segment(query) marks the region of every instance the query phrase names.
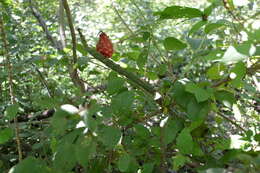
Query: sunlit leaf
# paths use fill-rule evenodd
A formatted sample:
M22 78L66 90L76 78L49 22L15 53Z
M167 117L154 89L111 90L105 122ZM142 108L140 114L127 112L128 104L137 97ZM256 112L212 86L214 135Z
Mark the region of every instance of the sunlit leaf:
M198 9L194 8L179 6L171 6L166 8L161 12L156 13L156 15L160 15L160 19L173 19L186 18L190 19L192 18L201 17L203 13Z
M193 148L193 140L191 135L189 129L183 129L179 135L178 136L176 140L177 140L177 147L182 154L192 154Z
M8 106L6 110L5 111L5 117L9 120L11 120L16 117L18 112L19 106L18 104L14 104L9 106Z
M3 144L8 141L13 137L14 133L13 134L13 129L9 128L3 128L5 129L1 129L0 132L0 144Z
M179 40L173 37L169 37L165 39L163 43L165 48L165 49L170 50L174 50L178 51L176 50L181 50L187 47L187 45Z

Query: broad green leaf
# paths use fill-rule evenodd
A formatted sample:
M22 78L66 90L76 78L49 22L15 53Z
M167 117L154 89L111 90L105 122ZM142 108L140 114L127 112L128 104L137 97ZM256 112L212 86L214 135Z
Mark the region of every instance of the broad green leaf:
M152 172L154 168L154 163L146 163L143 165L143 169L142 169L141 173L152 173Z
M223 50L218 49L210 51L211 52L202 58L209 61L210 61L218 59L220 59L224 54Z
M57 110L51 119L51 124L53 129L56 134L61 134L65 132L67 128L67 124L68 120L65 118L71 115L70 114L62 110Z
M190 161L188 160L190 159L185 156L181 154L179 154L173 158L173 169L176 171L183 166L184 166L187 161Z
M193 96L189 93L185 91L185 86L182 84L178 82L176 82L173 87L172 87L170 92L172 97L174 98L177 103L178 104L182 106L182 107L186 107L190 100Z
M207 70L207 75L209 78L214 80L224 78L226 67L225 65L221 63L216 63L218 64L215 64Z
M85 166L87 165L89 160L96 152L96 143L92 140L89 138L87 138L85 139L79 143L78 142L76 149L75 147L75 152L77 160L81 165L85 165Z
M181 50L187 47L187 45L179 40L173 37L169 37L165 39L163 43L166 50L174 50L176 51Z
M9 120L11 120L16 117L19 109L19 105L18 104L14 104L9 106L8 106L6 110L5 111L5 117Z
M128 169L130 165L131 161L131 156L129 154L126 153L122 154L119 158L119 159L117 163L118 167L121 172L126 172Z
M182 154L192 154L193 150L193 141L192 137L190 133L190 130L185 128L181 132L178 136L176 140L177 140L177 147Z
M157 74L160 75L165 75L165 74L168 70L167 64L160 64L157 68Z
M113 111L117 113L130 112L131 110L132 105L134 101L134 96L135 96L133 92L129 91L124 91L126 92L123 92L117 95L112 98L111 104Z
M57 171L58 172L67 172L69 171L76 165L77 161L75 153L76 146L75 144L71 144L71 141L63 143L62 143L56 148L58 149L56 153L53 161L54 167Z
M235 87L241 87L243 83L243 81L242 80L246 73L246 67L244 63L242 62L238 62L231 70L230 75L231 80L232 78L231 84Z
M100 140L101 140L103 144L109 148L113 148L119 141L121 136L121 132L120 129L110 126L105 126L107 127L104 127L98 131L98 135Z
M195 156L203 156L204 153L203 152L201 148L197 142L192 143L195 144L193 146L193 150L192 154Z
M84 121L86 125L87 129L88 127L90 131L91 130L92 132L96 130L98 124L96 119L90 114L89 113L87 109L85 112L83 112Z
M209 106L207 102L203 102L199 103L193 98L192 100L191 98L187 106L187 114L188 118L194 121L195 121L199 120L204 119L207 114L209 110Z
M40 160L30 156L28 157L27 158L23 160L12 169L12 173L27 173L31 172L44 173L51 173L51 172L47 167L44 162Z
M176 119L169 118L164 127L162 129L164 138L163 136L164 143L166 144L166 145L170 143L174 140L175 140L177 134L183 127L183 123L180 119L174 118Z
M226 106L226 107L231 108L232 108L232 106L236 101L236 100L233 93L231 93L227 91L217 91L215 94L216 99Z
M160 15L160 19L173 19L186 18L190 19L192 18L201 17L203 13L199 10L195 8L192 8L180 6L171 6L166 8L161 12L156 13L156 15Z
M190 30L188 35L190 36L191 35L198 31L200 28L206 24L207 24L207 21L200 21L198 22L192 26L192 28Z
M14 129L8 128L3 128L5 129L1 129L0 132L0 144L3 144L10 140L14 135L13 130Z
M142 125L140 124L138 124L134 126L134 128L136 132L137 135L145 139L149 138L150 137L150 133L148 129Z
M213 31L220 28L221 27L226 25L223 23L210 23L206 25L204 31L207 35L208 34Z
M109 78L107 88L107 92L112 95L113 94L114 94L120 91L124 86L124 79L119 77L115 77L113 78Z
M231 46L226 50L227 51L223 54L225 55L219 60L222 62L226 64L230 64L238 62L243 60L247 58L248 56L244 54L239 53L235 47Z
M186 88L186 92L187 91L194 94L196 98L196 99L198 102L202 102L208 100L210 97L210 93L205 89L201 88L197 85L193 83L188 83L185 88Z
M154 72L148 72L147 74L146 72L146 76L151 80L155 80L159 78L158 77L156 73Z
M256 48L253 44L249 43L245 43L237 45L234 46L236 50L240 53L244 55L251 56L255 54L256 50Z

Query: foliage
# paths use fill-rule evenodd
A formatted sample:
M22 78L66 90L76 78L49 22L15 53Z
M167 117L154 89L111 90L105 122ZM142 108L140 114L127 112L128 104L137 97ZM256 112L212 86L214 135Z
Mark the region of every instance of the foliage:
M140 172L144 173L163 172L260 172L259 144L260 140L259 111L259 61L260 51L259 8L260 2L257 0L245 1L241 4L234 0L222 1L215 0L201 1L183 1L173 4L166 1L154 1L118 0L112 3L108 1L73 0L68 2L73 22L67 20L69 15L63 0L57 1L19 1L5 0L0 2L0 33L1 37L0 64L0 153L0 172L26 173L31 172L55 173L84 172L96 173L103 172ZM104 31L113 42L115 51L111 61L92 49L97 43L99 30ZM81 29L87 41L85 44L79 36L77 28ZM62 29L66 30L65 47L62 46ZM75 36L70 28L75 27ZM19 160L20 154L24 160ZM13 87L14 92L9 91ZM9 56L10 62L6 61Z

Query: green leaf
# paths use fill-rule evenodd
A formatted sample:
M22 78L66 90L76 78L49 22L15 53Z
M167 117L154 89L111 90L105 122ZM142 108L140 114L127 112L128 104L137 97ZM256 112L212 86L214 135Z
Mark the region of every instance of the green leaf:
M156 70L158 75L165 75L165 74L168 70L167 64L160 64L156 69L158 70Z
M163 132L163 136L164 136L163 138L164 142L166 145L170 143L174 140L175 140L177 134L183 127L183 123L180 119L174 118L176 119L169 118L164 127L162 128Z
M105 126L107 127L104 127L98 131L98 134L100 139L103 143L105 145L109 148L113 148L119 141L121 136L121 132L120 129L110 126Z
M143 37L144 41L147 41L151 36L150 32L143 32L142 35L143 33Z
M219 91L215 93L215 96L217 100L221 102L225 106L229 108L232 108L232 106L236 101L236 100L233 93L231 93L227 91Z
M115 113L119 113L130 112L131 110L132 105L134 101L134 96L135 96L133 92L129 91L124 91L126 92L123 92L113 97L111 103L112 108Z
M218 64L215 64L210 68L207 70L207 75L209 78L214 80L223 78L223 77L225 73L226 67L225 65L221 63L216 63Z
M208 16L212 13L213 9L215 9L217 7L217 3L213 2L215 3L212 3L211 5L204 9L204 14Z
M186 92L187 91L194 94L196 98L196 99L198 102L202 102L208 100L210 97L210 93L205 89L201 88L197 85L193 83L188 83L185 88L186 88Z
M184 166L187 161L188 160L189 160L187 157L181 154L176 155L173 159L173 169L176 171L180 168Z
M192 143L195 144L193 146L193 150L192 154L195 156L203 156L204 153L203 152L201 148L197 142Z
M226 25L223 23L210 23L206 25L204 31L207 35L208 34L213 31L220 28L221 27Z
M76 145L78 146L74 149L76 150L75 152L77 160L81 165L85 165L85 167L88 163L89 159L91 159L91 158L96 152L96 143L92 140L90 139L92 138L85 138L85 139Z
M42 108L45 109L47 109L45 108L50 109L59 105L59 99L57 97L53 98L49 97L45 96L47 97L40 98L36 100L37 104Z
M131 159L130 155L126 153L122 154L119 158L119 159L117 163L118 167L121 172L126 172L128 169L130 165Z
M197 22L197 23L193 25L188 34L189 36L193 34L199 30L200 28L206 24L207 24L207 21L201 21Z
M171 6L166 8L161 12L156 13L156 15L160 15L160 19L175 19L186 18L190 19L198 17L201 17L203 13L199 10L195 8L192 8L180 6Z
M232 46L230 46L226 51L224 54L224 56L219 60L222 62L226 64L230 64L238 62L243 60L247 58L248 56L244 54L242 54L239 52L238 52L236 48Z
M10 140L14 135L13 131L14 130L10 128L6 128L1 130L0 131L0 144L3 144Z
M145 65L147 63L148 55L148 51L145 49L146 50L142 51L137 60L137 64L140 69L142 69Z
M56 134L61 134L65 132L67 128L67 121L66 117L70 115L69 113L62 110L57 110L51 119L51 124L53 129Z
M178 82L176 82L173 87L172 87L170 92L172 97L174 98L177 103L178 104L182 106L182 107L186 107L190 100L193 96L189 93L185 91L185 86L182 84Z
M85 48L84 48L82 44L77 44L76 49L77 50L83 55L86 56L88 53Z
M174 50L178 51L176 50L181 50L187 47L188 46L179 40L173 37L169 37L165 39L163 43L166 50Z
M120 91L124 86L124 82L125 82L123 78L117 77L112 77L114 78L109 78L107 88L107 92L111 95L116 93Z
M234 46L236 50L240 53L244 55L251 56L255 54L256 50L256 48L253 44L249 43L245 43L237 45Z
M231 70L230 75L231 80L232 78L231 84L235 87L241 87L243 85L243 81L242 80L246 73L246 65L242 62L238 62Z
M11 172L14 173L27 173L31 172L44 173L49 173L51 172L44 163L44 162L40 160L30 156L28 157L27 158L23 160L13 168Z
M135 129L137 135L145 139L149 138L150 137L150 133L148 129L142 125L140 124L136 124L138 125L134 125L134 129Z
M9 106L8 106L6 110L5 111L5 117L10 121L17 116L18 111L19 109L19 105L18 104L14 104Z
M211 52L202 58L209 61L210 61L218 59L220 59L224 54L223 50L218 49L210 51Z
M66 142L65 140L65 143L61 143L57 148L58 149L56 153L53 161L54 167L57 171L54 172L67 172L69 171L76 165L77 161L75 153L75 147L76 145L70 143L70 141Z
M209 110L209 106L207 102L199 103L193 98L191 98L187 106L187 114L188 118L194 121L195 121L199 120L204 119L207 114Z
M190 133L190 130L185 128L181 132L178 136L176 140L177 140L177 147L182 154L192 154L193 148L193 142L192 137Z
M143 165L143 169L142 169L141 173L152 173L152 172L154 168L154 163L146 163Z
M87 128L90 128L88 129L92 131L92 132L96 130L97 128L97 124L98 126L97 120L90 114L89 113L87 110L83 113L84 121L85 123Z
M138 58L140 54L140 52L138 51L133 51L131 52L127 52L126 55L129 59L136 61Z

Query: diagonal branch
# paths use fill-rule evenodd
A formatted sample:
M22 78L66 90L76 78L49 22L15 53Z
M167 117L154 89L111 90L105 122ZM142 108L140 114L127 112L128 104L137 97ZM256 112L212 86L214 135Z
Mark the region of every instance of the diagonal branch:
M72 43L73 59L72 66L69 67L70 75L74 83L76 83L80 88L82 93L86 92L85 91L85 87L84 83L80 78L77 71L77 67L75 65L77 62L76 43L76 37L75 30L73 25L71 13L69 7L67 0L62 0L63 6L65 10L69 26L71 34L72 39Z
M113 70L117 72L121 75L124 76L131 81L144 90L152 95L155 95L155 89L148 83L140 79L135 75L132 73L128 71L127 71L121 67L117 64L116 64L112 61L107 58L106 58L102 55L96 51L92 48L90 48L87 44L85 39L79 28L78 30L82 44L84 48L88 52L96 59L103 63L107 66Z
M33 6L32 1L33 0L29 0L29 6L33 14L37 20L44 31L48 40L51 42L53 47L60 51L62 50L62 47L60 43L59 45L59 42L54 38L52 36L47 27L46 23L41 15L37 9Z
M53 47L57 49L60 53L67 56L65 52L63 51L62 44L61 44L52 36L47 27L46 23L43 18L39 11L33 6L32 1L33 0L29 0L30 4L29 5L35 18L36 18L40 25L42 27L46 34L47 39L51 42ZM75 43L76 43L75 30L73 29L74 30L74 34L72 34L73 50L73 63L68 65L69 73L70 77L72 81L76 87L80 88L81 92L84 93L85 91L85 87L84 83L80 78L78 74L77 69L73 67L77 61ZM71 28L71 21L72 23L71 16L69 21L70 25L70 30ZM67 16L70 16L70 11L68 15L67 13ZM73 28L73 25L72 26Z

